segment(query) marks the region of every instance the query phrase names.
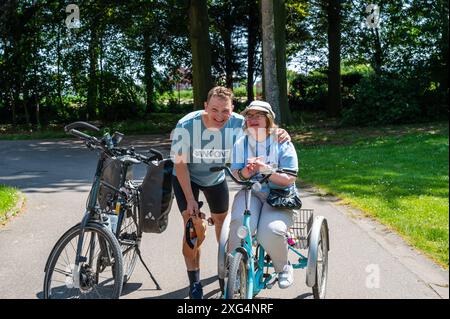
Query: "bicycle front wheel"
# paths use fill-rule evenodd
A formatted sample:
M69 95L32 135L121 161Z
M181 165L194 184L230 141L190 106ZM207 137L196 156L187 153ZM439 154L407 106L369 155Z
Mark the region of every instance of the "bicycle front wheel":
M123 281L123 266L122 253L118 242L111 232L98 223L89 223L85 228L81 253L82 260L76 268L75 263L77 252L77 247L81 232L81 225L77 224L65 233L58 241L50 254L45 273L44 284L44 298L49 299L116 299L120 297Z
M246 264L246 260L241 252L237 252L231 259L226 290L226 299L246 299L248 290L248 274Z

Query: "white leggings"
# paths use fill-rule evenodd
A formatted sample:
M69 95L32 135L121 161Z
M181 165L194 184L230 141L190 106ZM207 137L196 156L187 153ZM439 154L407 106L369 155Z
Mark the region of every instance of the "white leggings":
M276 272L282 272L284 265L288 264L288 246L286 238L287 232L289 228L293 223L293 210L276 209L266 203L267 193L252 192L250 207L251 214L250 225L253 236L256 232L258 242L262 245L271 258ZM245 209L245 191L241 190L235 196L232 208L231 217L228 250L230 252L240 245L241 240L237 237L236 232L239 226L243 225L243 213Z

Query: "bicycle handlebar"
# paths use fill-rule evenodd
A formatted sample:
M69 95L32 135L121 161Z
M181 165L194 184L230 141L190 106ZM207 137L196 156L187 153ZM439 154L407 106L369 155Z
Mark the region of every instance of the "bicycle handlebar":
M216 167L212 167L210 168L210 172L218 172L222 170L225 170L227 174L231 177L234 182L240 185L242 185L250 187L259 182L259 183L263 183L267 181L270 177L272 173L264 175L264 177L259 181L253 181L249 180L245 181L238 180L233 174L231 170L228 166L218 166Z
M273 169L267 174L263 174L264 177L259 181L242 181L237 179L233 174L231 170L228 166L215 166L217 167L212 167L210 168L210 172L218 172L222 170L225 170L227 174L231 177L234 182L240 185L251 186L257 182L262 183L266 182L271 176L274 173L282 173L287 174L293 176L297 176L297 172L295 170L285 169Z
M127 156L129 161L137 164L141 162L148 163L154 160L163 160L163 154L156 150L151 148L150 151L153 155L149 157L135 152L133 147L127 148L128 149L115 147L115 145L111 143L111 137L107 138L104 136L101 140L95 137L82 132L77 129L87 129L95 131L99 131L99 128L89 123L79 121L67 125L63 128L66 132L85 141L86 145L90 148L95 149L100 149L110 157L119 156ZM131 158L137 160L137 162L130 160Z
M100 131L100 129L90 123L79 121L66 125L65 128L64 126L65 132L69 132L71 130L76 128L93 130L94 131Z
M99 142L97 138L94 137L79 131L75 129L71 129L67 132L70 134L80 138L88 141L97 143Z

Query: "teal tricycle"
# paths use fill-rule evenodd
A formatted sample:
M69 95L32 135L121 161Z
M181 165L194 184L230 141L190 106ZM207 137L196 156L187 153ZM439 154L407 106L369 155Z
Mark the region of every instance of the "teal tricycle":
M225 299L253 299L261 290L272 288L277 279L278 274L274 271L270 256L265 253L265 249L257 241L256 236L252 236L250 228L251 209L250 202L252 189L259 188L261 184L267 181L273 172L283 173L283 169L277 169L270 173L266 174L258 181L251 180L247 181L240 181L234 177L229 167L225 166L211 168L211 171L225 170L234 182L244 187L246 198L243 225L238 228L237 234L241 241L241 246L229 253L227 252L230 218L230 213L225 220L219 242L218 259L218 273L220 288ZM294 212L294 222L288 233L287 241L289 245L289 249L295 256L296 262L292 263L293 269L306 269L306 285L311 288L315 299L325 299L327 281L329 240L329 232L327 220L322 216L314 216L312 209L299 209Z

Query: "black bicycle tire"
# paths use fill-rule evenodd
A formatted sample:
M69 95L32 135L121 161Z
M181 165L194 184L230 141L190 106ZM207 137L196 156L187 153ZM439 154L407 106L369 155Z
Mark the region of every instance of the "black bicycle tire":
M114 292L111 299L118 299L121 294L123 283L123 267L122 252L118 242L112 233L101 225L95 222L91 222L86 225L86 230L96 231L105 237L112 249L112 252L116 261L115 266L115 273L118 274L120 279L115 280L114 287ZM54 268L63 249L72 239L80 233L81 229L81 224L79 223L71 228L59 238L51 252L48 259L45 271L43 294L45 299L49 299L49 285ZM121 256L118 259L117 256Z

